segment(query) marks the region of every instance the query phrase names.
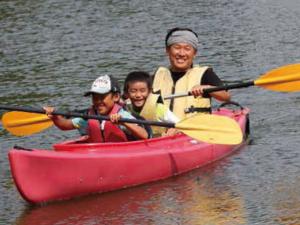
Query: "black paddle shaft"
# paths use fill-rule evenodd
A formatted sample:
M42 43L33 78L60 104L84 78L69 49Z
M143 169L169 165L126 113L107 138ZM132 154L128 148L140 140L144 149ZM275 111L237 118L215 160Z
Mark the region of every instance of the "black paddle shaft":
M248 82L244 82L235 84L227 85L217 86L219 87L208 88L203 90L204 93L209 93L217 91L226 90L241 88L252 86L256 85L255 84L254 81L250 81Z
M158 126L171 128L175 128L175 123L166 122L152 121L144 120L132 119L122 118L118 121L120 122L149 125L154 126ZM110 120L109 116L93 115L81 114L83 113L67 112L56 111L51 114L56 115L61 115L67 117L78 117L86 119L106 120ZM4 105L0 105L0 109L15 111L19 111L35 113L45 114L45 110L44 109L40 109L29 107L9 106Z
M209 93L223 90L227 90L241 88L252 86L256 85L255 84L254 81L248 81L250 82L245 82L229 85L224 85L216 87L208 88L203 89L204 94L209 94ZM192 95L191 91L190 91L187 93L174 94L167 96L165 96L164 99L165 100L174 98L190 96Z

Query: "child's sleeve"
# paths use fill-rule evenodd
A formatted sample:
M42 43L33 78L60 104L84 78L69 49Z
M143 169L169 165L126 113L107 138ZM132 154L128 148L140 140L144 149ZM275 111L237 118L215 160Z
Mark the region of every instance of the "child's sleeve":
M86 135L87 133L87 121L82 118L73 118L72 121L73 125L77 130L78 128L79 133L82 135Z
M171 122L176 123L180 121L178 117L166 106L164 104L158 103L157 106L157 119L165 122Z
M131 119L136 119L131 113L123 109L122 108L119 112L119 114L120 114L122 118Z

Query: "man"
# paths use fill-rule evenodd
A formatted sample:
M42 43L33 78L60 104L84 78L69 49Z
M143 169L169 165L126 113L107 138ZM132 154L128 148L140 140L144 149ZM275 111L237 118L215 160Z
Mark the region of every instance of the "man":
M194 65L193 61L196 56L198 47L198 37L196 33L190 29L186 28L174 28L167 33L165 40L166 52L169 58L170 65L169 68L163 67L159 67L153 78L153 92L160 91L162 96L171 95L169 94L191 92L193 96L177 98L166 101L166 103L178 118L182 119L189 116L193 113L198 112L211 112L211 97L212 97L220 101L230 101L230 94L226 91L220 91L207 94L203 92L204 89L222 85L223 84L217 75L213 72L212 68L206 67L202 67L198 65Z

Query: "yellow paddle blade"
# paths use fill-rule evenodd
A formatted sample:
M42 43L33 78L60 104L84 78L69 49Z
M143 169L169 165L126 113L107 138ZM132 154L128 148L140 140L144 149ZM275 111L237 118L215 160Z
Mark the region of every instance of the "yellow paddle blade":
M270 71L264 75L259 78L258 80L254 81L255 85L261 86L269 90L285 92L293 92L300 91L300 64L290 64L292 65L283 66L276 69Z
M234 120L230 118L223 116L207 114L199 114L182 120L175 125L176 129L180 130L187 135L195 139L200 140L204 142L215 144L224 144L233 145L241 143L243 139L243 135L240 127L238 123Z
M3 127L11 133L17 136L24 136L33 134L44 130L53 125L53 124L52 120L48 118L48 116L44 114L31 113L25 112L14 111L3 114L2 119L2 121Z

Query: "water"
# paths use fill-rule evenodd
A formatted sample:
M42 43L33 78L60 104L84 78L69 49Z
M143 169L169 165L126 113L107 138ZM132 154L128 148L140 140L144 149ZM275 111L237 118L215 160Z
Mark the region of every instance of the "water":
M196 62L213 66L215 72L226 81L254 80L271 69L288 64L299 63L300 55L300 3L296 0L254 0L244 1L240 0L188 1L177 0L165 1L122 1L118 0L104 1L75 1L54 0L36 1L5 0L0 3L0 99L2 105L28 105L35 106L52 105L64 109L81 108L89 104L89 100L81 96L97 76L106 73L116 75L121 82L129 71L140 69L153 73L158 65L167 65L164 49L164 37L168 29L177 26L188 26L198 32L201 43ZM30 206L21 198L12 181L7 156L8 150L15 144L28 147L51 148L51 144L75 136L75 132L62 132L53 127L41 133L26 137L15 137L4 131L0 131L0 167L1 171L0 184L0 224L250 224L300 224L300 157L299 153L300 113L300 93L278 93L255 87L250 87L245 89L233 90L234 100L251 109L252 143L236 153L210 166L164 181L120 191L36 207Z

